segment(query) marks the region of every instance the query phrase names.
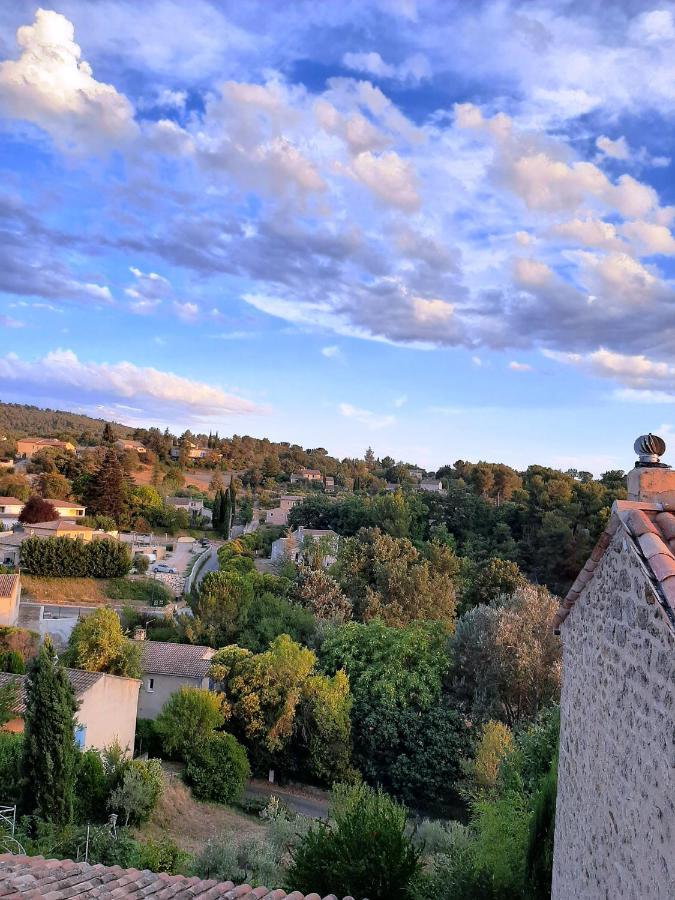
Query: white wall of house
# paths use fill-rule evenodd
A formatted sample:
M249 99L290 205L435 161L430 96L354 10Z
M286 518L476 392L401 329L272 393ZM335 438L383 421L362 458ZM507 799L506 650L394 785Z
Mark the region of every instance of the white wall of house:
M138 718L155 719L170 696L184 686L188 687L209 689L209 677L202 678L177 675L161 675L149 673L143 673L138 702Z

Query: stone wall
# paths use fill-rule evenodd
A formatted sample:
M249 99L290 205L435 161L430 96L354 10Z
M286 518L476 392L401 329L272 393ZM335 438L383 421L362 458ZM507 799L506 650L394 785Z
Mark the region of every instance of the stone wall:
M675 896L675 639L659 609L648 578L628 545L630 539L619 529L593 576L561 629L563 644L563 682L561 704L561 735L552 900L617 900L672 900Z

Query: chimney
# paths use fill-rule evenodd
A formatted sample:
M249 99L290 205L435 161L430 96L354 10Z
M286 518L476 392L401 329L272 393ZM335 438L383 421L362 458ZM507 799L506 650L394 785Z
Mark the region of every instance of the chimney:
M628 500L633 501L661 503L675 508L675 473L670 466L660 462L660 458L666 450L666 445L662 438L650 433L639 437L634 444L634 449L638 457L635 467L628 473L627 482Z
M133 641L144 641L146 638L146 629L142 627L138 626L134 628L133 637Z

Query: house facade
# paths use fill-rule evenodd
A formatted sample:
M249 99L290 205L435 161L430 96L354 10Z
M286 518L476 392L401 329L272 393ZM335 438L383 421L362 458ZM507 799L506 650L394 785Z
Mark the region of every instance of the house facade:
M78 702L76 717L75 741L82 750L95 749L101 751L117 742L127 754L133 755L140 681L136 679L73 669L65 669ZM12 682L18 685L17 703L15 709L16 716L5 725L2 730L23 733L26 698L26 677L0 673L0 686Z
M303 500L302 495L283 495L280 499L278 508L267 510L265 522L269 525L274 525L285 526L288 521L288 515L291 509Z
M302 563L305 550L306 541L322 543L325 551L323 557L322 564L326 568L333 564L337 558L339 543L339 537L336 532L329 529L311 529L301 526L285 537L280 538L272 543L271 560L277 562L287 558L296 563Z
M137 452L140 455L145 455L147 452L146 448L140 441L128 439L119 439L115 441L114 447L122 451L128 450Z
M178 644L143 640L141 660L142 682L138 703L138 718L155 719L170 696L184 686L188 687L210 689L209 671L211 658L215 653L214 649L206 646Z
M291 483L304 482L302 481L311 482L318 482L323 480L323 476L319 470L302 467L297 473L292 473L290 479Z
M40 451L48 448L65 450L71 452L75 452L75 445L67 441L62 441L57 439L45 438L26 438L17 440L16 445L16 457L24 459L31 459L33 455Z
M24 502L16 497L0 496L0 523L7 529L18 522L18 518L24 506Z
M658 900L675 897L675 703L675 472L641 462L628 476L629 500L615 502L608 525L557 614L555 624L561 635L563 650L560 741L552 900L571 900L615 897Z
M18 620L20 599L21 595L21 583L19 574L0 574L0 626L15 626Z

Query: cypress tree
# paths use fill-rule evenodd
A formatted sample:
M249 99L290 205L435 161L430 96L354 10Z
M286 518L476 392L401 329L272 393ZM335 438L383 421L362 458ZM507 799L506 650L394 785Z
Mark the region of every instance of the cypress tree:
M100 467L91 482L92 494L89 505L94 513L110 516L119 524L127 509L127 477L119 460L117 453L109 448Z
M215 494L212 512L212 527L217 531L220 525L220 520L222 512L222 503L223 499L222 494L222 490L218 489Z
M236 509L236 491L234 485L233 479L231 479L228 491L229 507L229 516L225 524L228 535L232 525L233 519Z
M47 636L38 654L31 664L28 674L22 765L23 807L25 812L58 824L67 824L72 821L76 759L76 750L74 738L76 699L65 669L59 663L50 639Z
M103 429L102 436L102 444L110 446L114 444L116 439L114 431L110 423L106 422Z
M224 496L222 507L220 528L227 539L229 537L232 513L230 493L229 489Z

